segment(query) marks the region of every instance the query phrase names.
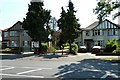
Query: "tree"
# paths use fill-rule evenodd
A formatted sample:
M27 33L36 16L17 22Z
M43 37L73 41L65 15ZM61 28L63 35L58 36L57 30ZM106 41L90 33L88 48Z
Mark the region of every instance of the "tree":
M104 20L106 16L107 18L111 13L113 11L119 8L120 7L120 3L119 0L114 1L112 0L98 0L98 2L96 8L94 9L94 13L98 15L97 18L98 18L100 22ZM113 19L114 19L118 16L120 16L120 12L119 11L113 15Z
M28 30L28 34L32 39L34 41L39 41L39 46L41 49L41 42L44 42L48 40L49 31L49 27L48 24L51 16L50 15L50 10L47 10L43 9L44 4L42 3L44 2L30 2L30 5L27 6L29 6L28 11L26 15L26 19L25 17L23 23L23 28L26 30Z
M74 9L74 4L69 0L69 2L67 12L65 12L65 11L62 6L62 10L61 17L58 21L58 25L59 29L61 29L60 41L61 39L62 41L60 42L64 42L62 43L67 42L68 42L70 46L70 50L69 48L71 54L72 50L71 45L74 41L74 39L78 38L80 30L80 24L78 22L78 18L77 20L75 15L76 11Z

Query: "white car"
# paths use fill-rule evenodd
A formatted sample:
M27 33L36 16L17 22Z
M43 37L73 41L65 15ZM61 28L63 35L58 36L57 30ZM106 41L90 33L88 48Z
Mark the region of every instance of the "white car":
M101 49L101 46L93 46L93 49L97 48L95 49Z
M101 48L101 46L93 46L92 51L93 54L96 54L100 52Z
M78 52L87 52L87 50L86 46L80 46Z

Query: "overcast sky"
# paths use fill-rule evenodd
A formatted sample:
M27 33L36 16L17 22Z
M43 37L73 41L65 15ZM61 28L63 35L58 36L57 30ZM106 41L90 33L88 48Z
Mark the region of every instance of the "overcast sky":
M30 2L30 0L0 0L0 29L5 29L10 27L16 23L18 21L23 21L23 17L24 19L28 10L28 5ZM93 10L96 6L96 0L71 0L73 2L75 9L76 11L77 9L76 17L79 18L79 23L80 23L82 28L86 27L92 23L97 20L96 17L96 16L93 12ZM51 14L52 16L57 18L58 19L59 19L61 11L61 7L63 6L65 10L69 7L66 6L68 6L68 2L69 0L44 0L44 7L47 9L51 10ZM114 20L113 22L115 22Z

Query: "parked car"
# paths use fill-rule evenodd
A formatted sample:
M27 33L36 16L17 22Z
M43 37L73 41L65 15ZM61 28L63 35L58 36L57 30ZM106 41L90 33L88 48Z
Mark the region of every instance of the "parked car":
M93 54L99 53L101 50L102 49L101 46L93 46L92 51Z
M80 46L78 52L87 52L87 50L86 46Z

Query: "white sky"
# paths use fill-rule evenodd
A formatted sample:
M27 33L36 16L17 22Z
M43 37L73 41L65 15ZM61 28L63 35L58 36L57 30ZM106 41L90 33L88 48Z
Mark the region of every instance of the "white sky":
M18 21L23 21L23 17L24 19L28 10L28 5L30 1L31 0L0 0L0 29L5 29L10 27L16 23ZM76 11L77 9L76 17L79 18L79 23L80 23L82 28L84 28L91 24L92 23L97 20L96 17L96 16L93 12L93 10L96 6L96 0L71 0L73 2L75 9ZM51 10L51 14L52 16L57 18L58 19L59 19L61 11L61 7L63 6L66 11L68 4L68 2L69 0L44 0L44 4L46 9ZM117 21L112 21L115 22Z

